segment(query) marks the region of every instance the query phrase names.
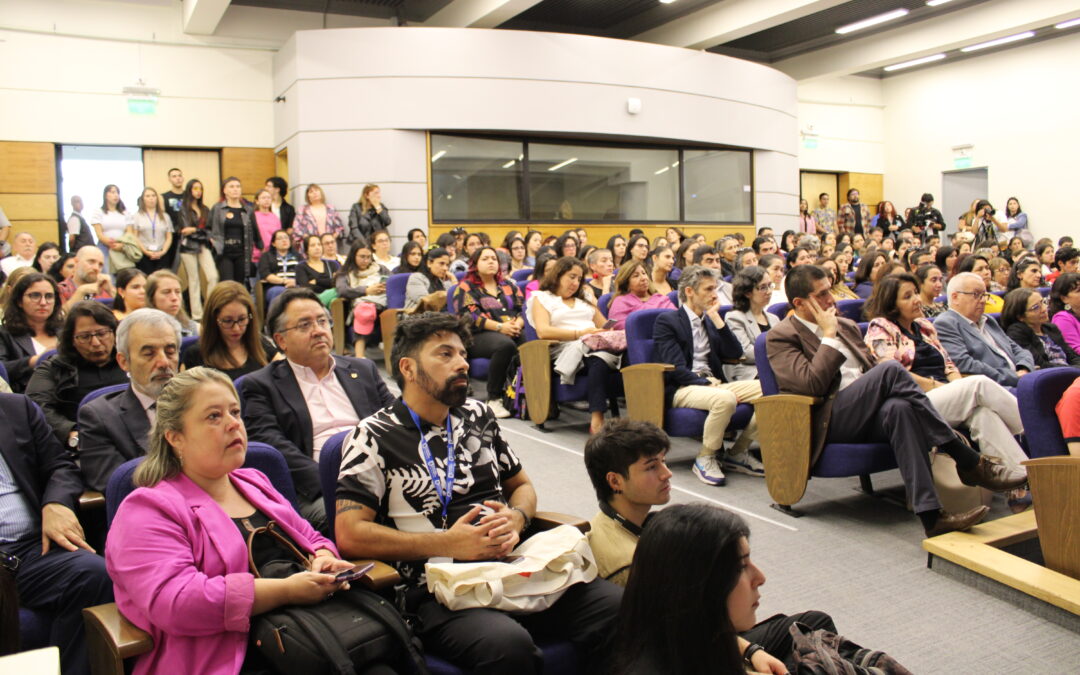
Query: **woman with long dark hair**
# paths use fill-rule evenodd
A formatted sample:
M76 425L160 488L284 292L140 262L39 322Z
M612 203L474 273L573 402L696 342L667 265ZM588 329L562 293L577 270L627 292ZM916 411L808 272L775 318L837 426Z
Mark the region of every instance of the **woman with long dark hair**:
M675 262L675 254L670 247L659 247L650 252L648 263L650 278L655 292L666 295L677 288L677 283L671 277Z
M57 347L59 334L63 321L59 291L56 283L52 278L28 268L13 285L3 308L4 322L0 330L0 362L7 369L9 384L14 393L23 393L42 353Z
M91 214L90 223L94 228L98 241L98 246L102 251L105 261L103 269L105 273L109 273L109 251L122 249L121 239L131 219L121 198L118 186L111 184L104 187L102 206Z
M888 256L885 252L875 250L873 253L869 253L860 260L854 279L855 285L855 293L861 298L868 299L872 294L874 286L884 273L888 262Z
M391 274L408 273L413 273L419 271L423 259L424 249L421 243L415 240L409 240L403 246L399 258L400 264L391 270Z
M560 236L555 242L554 247L556 252L559 257L578 257L580 247L579 242L575 234L568 232Z
M637 259L644 262L648 260L651 251L648 238L643 235L636 235L629 238L626 245L625 252L625 257L619 263L620 266L630 259Z
M286 199L288 192L288 183L283 177L275 176L267 179L264 186L266 189L270 190L273 197L271 211L278 217L281 224L281 228L291 232L295 216L295 209Z
M118 321L123 320L129 313L146 306L146 293L147 275L141 270L137 268L127 268L117 273L115 277L116 294L114 300L112 310Z
M1028 288L1017 288L1006 295L1000 321L1001 326L1012 340L1032 354L1036 368L1044 368L1070 366L1080 366L1080 356L1065 340L1060 330L1050 319L1048 312L1048 302L1038 291Z
M537 252L538 252L542 245L543 236L541 232L535 230L531 230L525 234L524 240L526 248L526 253L525 264L528 266L535 266Z
M937 299L941 296L944 289L944 276L941 270L937 265L929 264L922 264L913 273L919 285L920 295L923 313L926 318L932 319L948 310L948 307Z
M1011 291L1018 288L1033 289L1039 289L1043 284L1043 279L1041 265L1035 257L1028 257L1020 260L1012 266L1006 285L1006 290Z
M374 260L374 253L365 240L361 238L353 242L345 264L335 275L335 286L339 296L347 300L346 317L353 317L353 321L349 323L353 330L354 339L353 343L354 353L357 357L364 357L370 339L374 336L377 316L387 306L386 281L390 274L389 270Z
M201 277L205 277L206 285L205 294L211 293L219 278L211 243L209 225L210 211L204 203L204 185L197 179L191 179L186 184L182 198L178 224L180 237L179 256L187 277L187 288L191 315L195 321L201 320L203 309L203 290Z
M62 253L58 245L52 242L45 242L40 245L35 253L33 267L37 271L43 273L48 273L51 268L61 257Z
M59 284L73 276L75 267L75 253L64 253L59 258L47 271L48 275Z
M304 252L306 259L296 266L296 286L311 288L318 294L335 287L334 274L341 267L336 260L329 260L323 259L323 249L320 235L313 234L306 237L304 241Z
M1049 314L1053 323L1057 326L1066 342L1075 351L1080 354L1080 273L1063 273L1054 282L1050 293Z
M627 240L621 235L617 234L608 239L606 248L611 252L612 256L613 264L616 269L624 262L627 252Z
M409 277L406 288L405 311L415 311L419 308L429 311L439 311L446 308L446 294L458 283L455 277L450 271L451 255L445 248L437 247L425 253L420 270Z
M207 366L220 370L233 380L261 368L277 355L278 351L272 341L263 335L251 296L245 287L236 282L227 281L218 284L207 299L206 312L201 324L199 340L185 352L182 364L186 369Z

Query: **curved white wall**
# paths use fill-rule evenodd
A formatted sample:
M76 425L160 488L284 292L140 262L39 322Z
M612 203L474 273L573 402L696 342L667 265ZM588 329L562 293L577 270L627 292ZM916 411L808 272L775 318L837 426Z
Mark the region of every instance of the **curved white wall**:
M475 130L549 133L568 136L593 134L728 145L755 149L755 224L786 227L794 223L798 191L796 82L772 68L709 53L635 42L564 34L467 29L407 27L298 31L274 58L274 93L287 97L275 113L275 144L289 149L291 182L298 187L314 181L322 185L333 202L342 206L355 201L364 182L378 182L395 216L395 233L427 223L425 130ZM642 100L641 114L628 115L625 104L630 97Z

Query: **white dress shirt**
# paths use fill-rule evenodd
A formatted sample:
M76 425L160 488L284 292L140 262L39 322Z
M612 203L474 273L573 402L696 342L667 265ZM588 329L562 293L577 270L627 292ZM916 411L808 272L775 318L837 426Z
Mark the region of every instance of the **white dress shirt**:
M331 358L331 366L326 376L320 379L312 369L297 364L289 360L288 362L295 376L307 406L312 421L313 441L313 458L317 461L323 446L330 437L339 432L350 430L358 424L359 420L352 403L335 373L336 362Z
M821 339L822 345L826 345L838 351L844 356L845 360L840 369L841 379L839 390L842 390L851 384L863 374L862 367L859 361L843 342L836 337L823 337L823 331L818 324L808 321L797 315L793 316Z

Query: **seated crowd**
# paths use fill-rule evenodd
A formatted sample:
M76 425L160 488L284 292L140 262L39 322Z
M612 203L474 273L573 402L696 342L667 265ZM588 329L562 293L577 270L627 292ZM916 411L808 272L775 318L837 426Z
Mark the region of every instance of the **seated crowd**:
M224 180L218 202L207 208L202 183L172 169L169 194L146 188L129 214L112 184L88 224L75 197L66 246L37 247L28 232L11 237L11 255L1 261L0 386L0 467L0 557L13 574L22 605L55 614L50 640L61 647L64 673L89 673L81 609L115 600L124 617L153 638L150 651L136 657L135 672L264 673L269 666L252 637L256 617L281 607L318 604L351 587L333 576L359 557L391 562L401 578L395 605L412 623L424 650L472 673L541 673L544 645L555 639L573 644L582 672L794 672L798 664L792 629L837 632L828 613L809 611L758 621L754 611L765 576L750 560L749 529L735 514L703 505L669 506L671 483L668 434L650 423L618 419L622 405L627 325L639 311L656 310L653 357L663 364L663 405L703 411L704 424L692 474L708 486L723 486L728 472L764 477L756 414L733 428L738 406L761 399L759 337L780 393L813 396L811 466L828 443L886 442L892 448L910 504L928 536L969 528L987 516L986 505L956 513L943 509L927 457L934 451L951 456L961 483L1004 493L1016 513L1030 507L1016 387L1024 376L1045 368L1080 368L1080 254L1070 241L1033 243L1017 199L1010 199L1003 220L984 199L973 205L950 240L930 194L902 215L884 201L872 217L854 189L839 211L800 205L799 232L761 228L749 247L739 233L712 242L671 227L653 243L638 229L591 246L584 227L546 238L539 231L511 232L494 245L487 233L456 228L432 240L415 228L397 256L391 251L390 216L377 185L367 185L345 221L316 184L309 185L299 209L287 204L287 183L273 176L249 203L237 178ZM586 379L584 408L591 414L584 461L600 506L587 536L600 578L571 586L550 607L530 614L446 607L428 587L425 562L503 560L536 529L538 492L497 422L522 410L518 349L532 339L549 341L553 386ZM119 466L142 458L101 550L78 500L86 490L107 492ZM265 443L282 456L296 500L245 462L249 441ZM1080 454L1080 377L1056 407L1070 453ZM386 316L398 318L385 366L401 391L395 398L368 353ZM336 490L324 496L319 457L343 432ZM252 573L291 550L309 561L304 570L273 578ZM486 402L469 398L471 362L487 359ZM664 585L673 554L694 584ZM257 551L250 538L273 522L277 543ZM411 672L401 659L387 658L365 672ZM344 313L344 353L336 353L333 307ZM853 306L863 324L841 315Z

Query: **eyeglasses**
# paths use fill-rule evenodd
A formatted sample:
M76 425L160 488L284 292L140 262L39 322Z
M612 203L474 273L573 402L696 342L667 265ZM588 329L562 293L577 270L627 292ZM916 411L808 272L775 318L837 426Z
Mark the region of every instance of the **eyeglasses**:
M772 282L766 282L755 286L755 290L764 292L772 290Z
M102 342L114 335L112 330L105 329L86 333L81 333L73 335L74 341L80 344L90 344L95 338Z
M30 292L24 295L24 297L35 303L41 302L44 300L46 302L54 302L56 297L54 293Z
M1031 312L1040 311L1040 310L1048 307L1049 301L1044 299L1031 306L1027 307L1026 311Z
M247 316L234 319L218 319L217 324L222 328L228 330L237 327L246 328L252 317L249 313Z
M304 319L300 321L294 326L285 329L281 332L287 332L292 330L296 330L302 333L310 333L316 326L321 330L325 330L330 328L334 325L332 319L326 317L322 317L317 319Z
M975 301L980 301L984 300L987 294L983 291L973 292L975 291L954 291L957 293L971 295Z

